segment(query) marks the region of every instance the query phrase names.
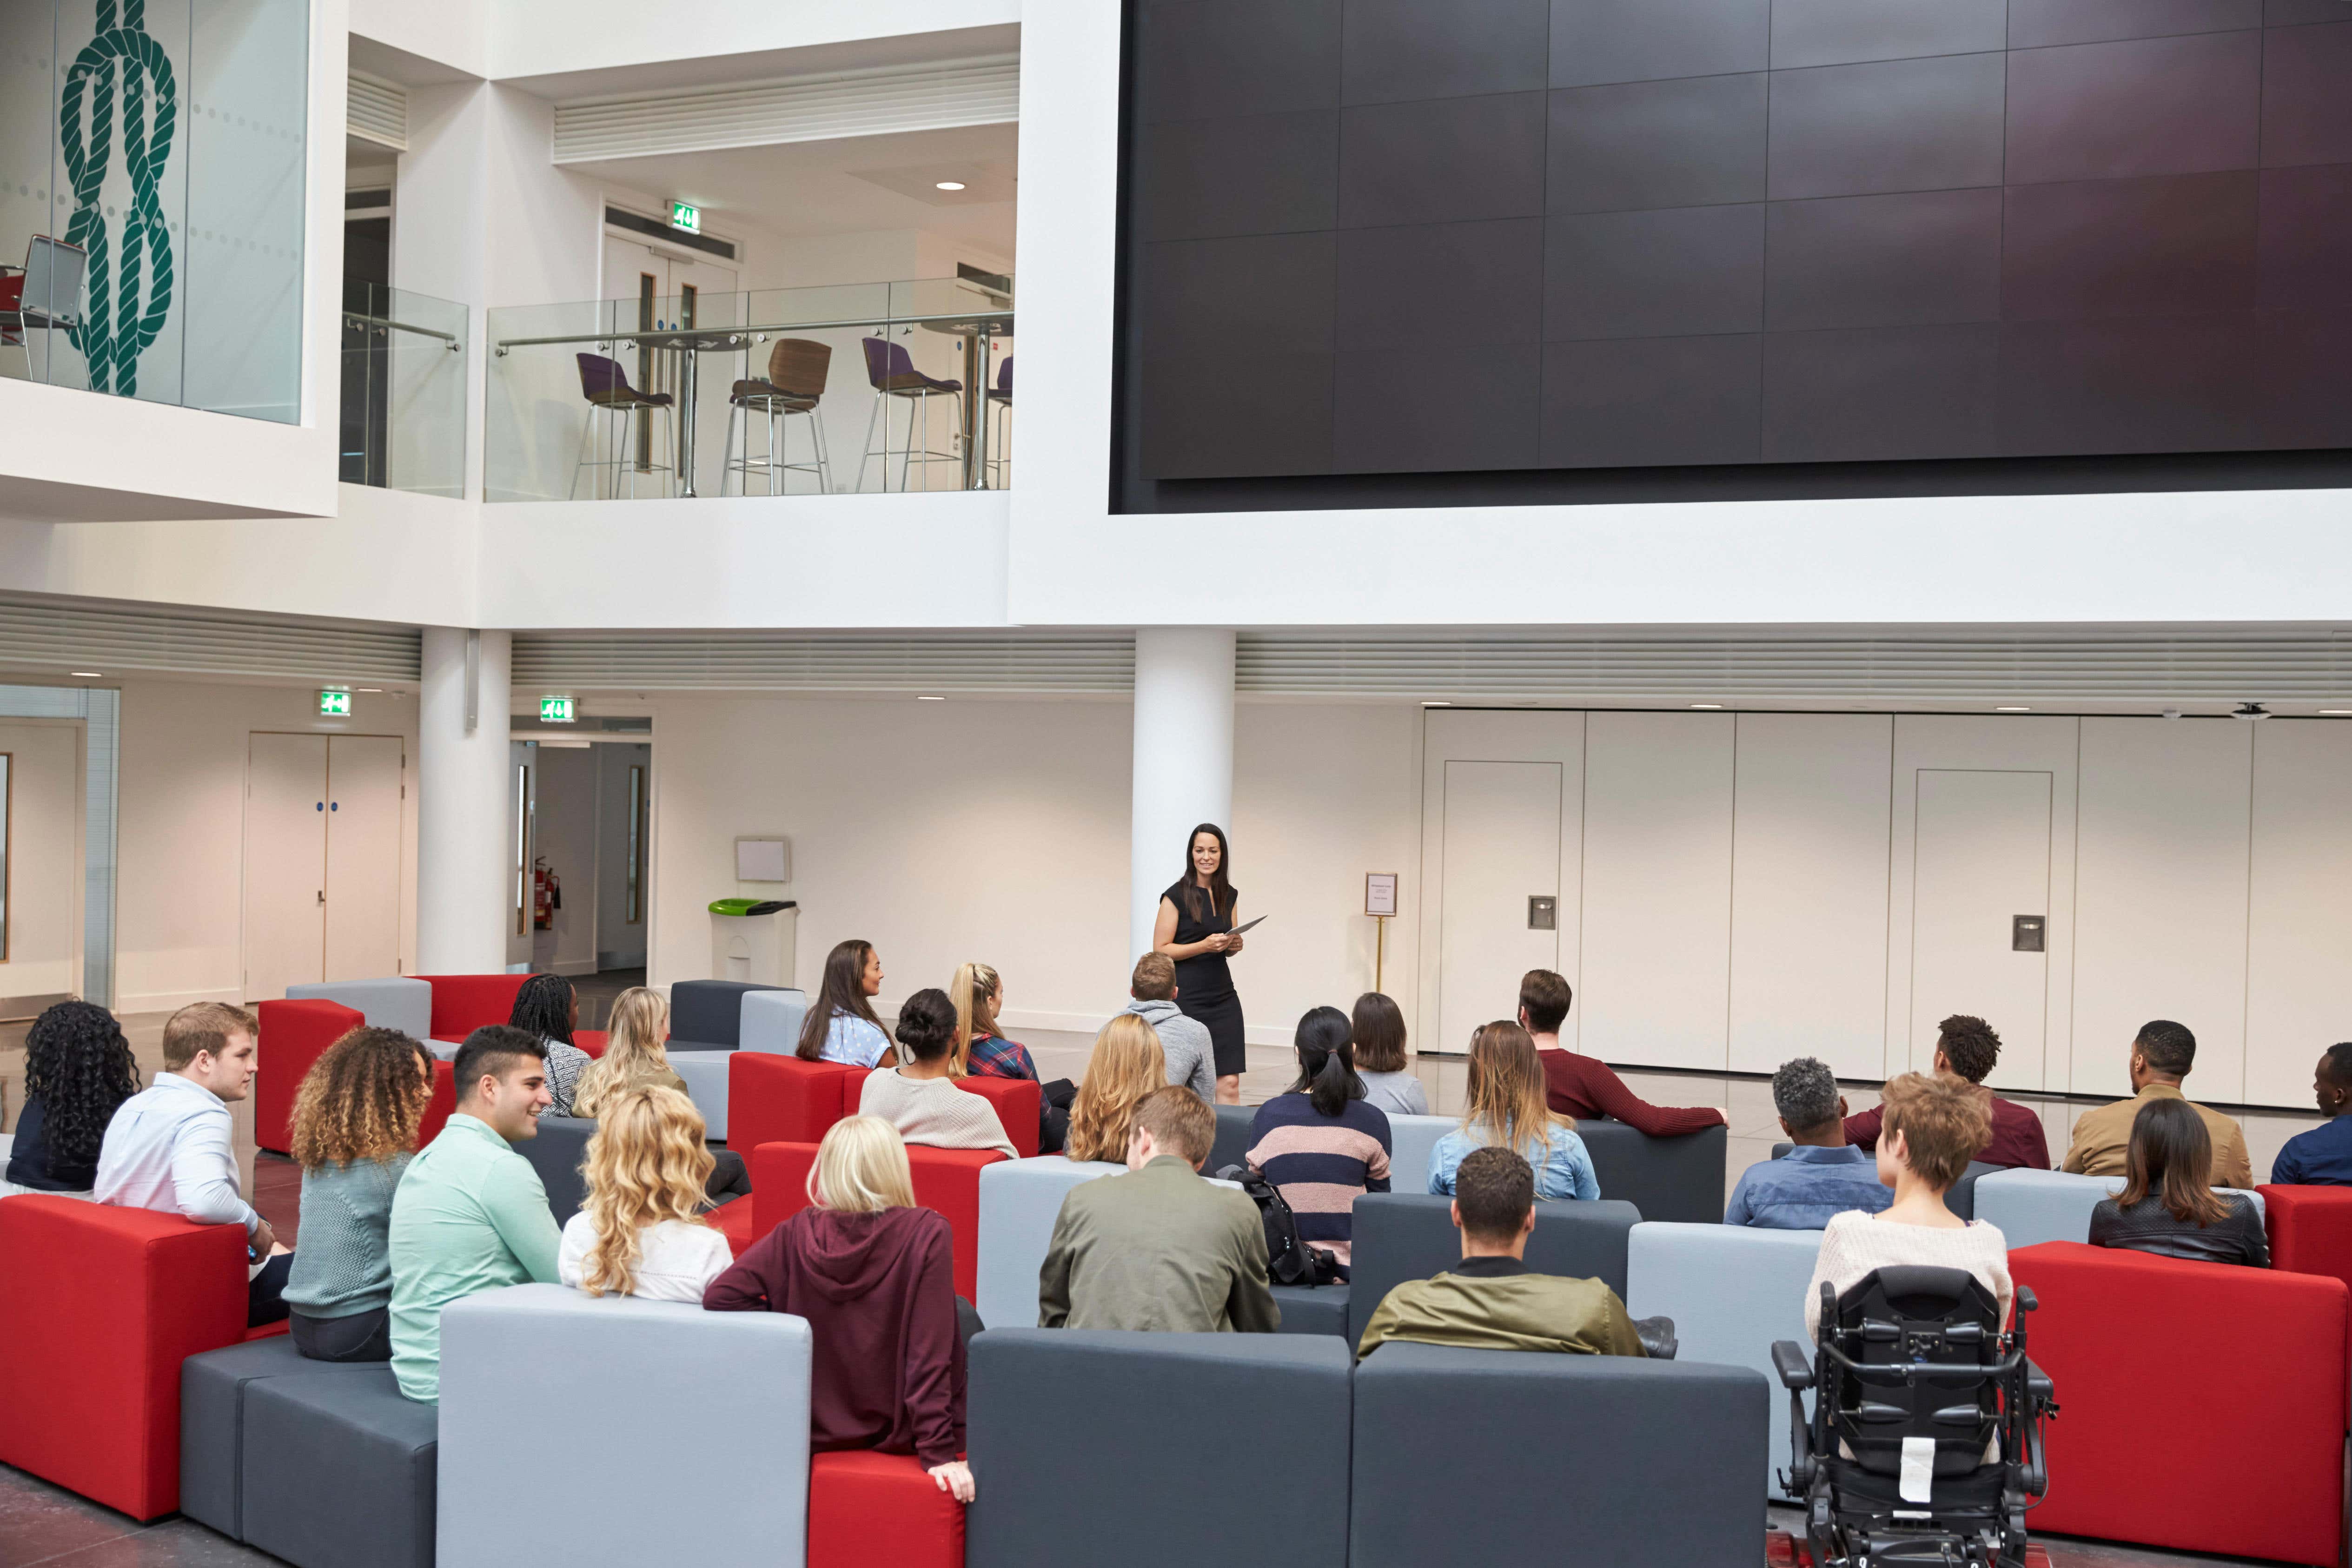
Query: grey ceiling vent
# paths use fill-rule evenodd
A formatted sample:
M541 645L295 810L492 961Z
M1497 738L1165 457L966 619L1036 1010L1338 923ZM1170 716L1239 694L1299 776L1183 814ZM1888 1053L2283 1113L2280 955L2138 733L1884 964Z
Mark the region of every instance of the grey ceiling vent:
M405 89L402 86L352 70L348 77L347 129L350 135L396 152L407 151L407 104Z
M747 689L952 692L1125 693L1133 687L1133 642L1127 632L972 631L914 633L516 632L513 641L512 678L516 685L613 689Z
M685 92L639 94L559 104L554 110L552 158L558 164L1011 122L1019 119L1019 59L1008 55L913 67L884 68Z
M87 668L112 676L128 672L162 672L228 677L415 683L420 676L420 632L415 628L359 622L314 621L236 612L0 593L0 664L58 674Z

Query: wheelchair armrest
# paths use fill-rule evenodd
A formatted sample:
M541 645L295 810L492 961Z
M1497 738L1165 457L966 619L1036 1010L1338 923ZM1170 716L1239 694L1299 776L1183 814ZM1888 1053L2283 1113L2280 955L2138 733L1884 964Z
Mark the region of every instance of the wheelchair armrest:
M2054 1384L2047 1373L2028 1357L2025 1365L2025 1383L2028 1396L2037 1401L2046 1402L2054 1399Z
M1771 1345L1771 1354L1775 1368L1784 1388L1793 1391L1806 1390L1814 1386L1815 1378L1812 1366L1801 1346L1794 1342L1780 1341Z

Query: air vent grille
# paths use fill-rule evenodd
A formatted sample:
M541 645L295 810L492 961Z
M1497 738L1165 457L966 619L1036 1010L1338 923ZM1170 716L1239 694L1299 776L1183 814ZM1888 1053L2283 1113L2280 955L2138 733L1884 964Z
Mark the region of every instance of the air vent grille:
M518 632L513 640L512 677L518 685L614 689L787 689L887 691L1127 692L1133 686L1133 642L1129 633L990 631L898 635L863 633L667 632L635 633Z
M8 594L0 596L0 664L58 672L91 668L110 676L133 670L243 677L416 682L420 674L420 632L415 628L361 622L305 622L209 610L190 610Z
M347 127L350 134L398 152L407 151L406 92L401 86L352 71L348 78Z
M672 92L558 105L554 112L553 161L558 163L765 145L1017 121L1019 58L1003 56L908 68L892 68L684 93Z

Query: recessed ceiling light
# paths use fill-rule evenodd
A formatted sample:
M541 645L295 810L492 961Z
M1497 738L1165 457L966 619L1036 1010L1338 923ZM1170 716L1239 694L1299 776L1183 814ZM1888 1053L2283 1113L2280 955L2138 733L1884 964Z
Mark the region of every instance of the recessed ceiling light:
M2030 706L2001 706L1995 708L1996 713L2027 713L2032 711Z
M928 702L942 702L946 700L943 696L936 695L919 695L917 700Z
M966 189L966 183L957 181L942 181L936 183L935 188L943 192L959 192Z
M2352 709L2346 709L2339 708L2317 710L2321 716L2352 716Z
M102 672L89 671L69 671L69 675L79 678L102 678Z
M1717 703L1695 703L1688 705L1692 709L1705 711L1721 711L1723 705Z
M354 689L359 693L365 694L381 694L383 688L377 688L362 687Z
M1425 707L1448 706L1454 706L1450 700L1443 699L1426 700L1421 705Z

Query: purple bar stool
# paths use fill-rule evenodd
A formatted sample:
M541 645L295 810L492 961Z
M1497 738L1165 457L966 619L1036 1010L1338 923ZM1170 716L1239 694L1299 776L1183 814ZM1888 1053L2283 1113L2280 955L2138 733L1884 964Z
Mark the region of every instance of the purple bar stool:
M927 465L934 460L956 461L956 454L928 448L928 402L935 396L951 396L961 428L963 389L961 381L933 379L916 369L905 346L880 337L869 337L862 340L869 381L877 395L856 486L862 491L866 465L878 455L882 461L883 490L887 491L887 462L890 453L888 423L884 412L887 399L898 398L908 402L908 441L902 454L900 492L907 490L912 458L916 454L919 418L924 444L921 452ZM878 424L882 442L878 454L874 443Z
M986 465L993 476L990 487L1003 488L1003 478L1010 462L1009 435L1010 415L1013 405L1013 357L1009 355L1001 363L995 384L985 392L988 413L995 422L996 433L993 444L997 455Z
M629 497L633 498L635 468L629 464L630 437L641 415L659 411L669 415L670 450L675 451L676 435L674 398L668 392L648 393L630 386L622 365L611 358L583 351L575 355L583 395L590 407L571 486L571 497L575 499L580 472L590 465L588 452L599 416L605 415L608 427L617 421L619 439L606 443L614 447L612 481L606 489L606 498L616 498L622 486L621 472L626 468ZM672 465L646 464L646 471L674 474L674 458ZM600 460L593 465L600 469L608 465Z

